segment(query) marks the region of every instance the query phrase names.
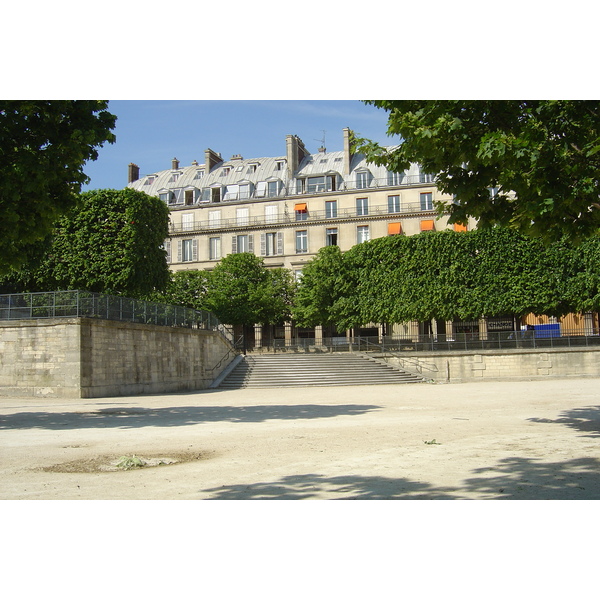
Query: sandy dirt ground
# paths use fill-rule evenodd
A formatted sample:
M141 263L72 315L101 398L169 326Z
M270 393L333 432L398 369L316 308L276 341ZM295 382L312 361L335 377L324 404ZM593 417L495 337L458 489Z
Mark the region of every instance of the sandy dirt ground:
M521 382L451 384L426 384L282 389L215 390L192 393L96 399L0 399L0 499L164 499L541 499L600 499L600 379L573 379ZM145 466L125 470L116 464L124 457L141 459Z

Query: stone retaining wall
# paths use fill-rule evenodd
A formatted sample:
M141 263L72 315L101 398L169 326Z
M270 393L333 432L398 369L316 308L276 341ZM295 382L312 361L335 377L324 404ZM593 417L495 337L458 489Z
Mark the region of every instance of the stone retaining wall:
M438 351L426 352L398 357L387 357L386 360L410 372L418 372L425 377L441 382L455 382L545 379L555 377L565 378L572 377L600 377L600 348L534 349L519 349L493 350L474 352L453 351L449 352Z
M232 352L218 368L214 368L232 347L224 337L213 331L81 318L33 320L0 322L0 396L33 396L98 397L206 389L235 356Z

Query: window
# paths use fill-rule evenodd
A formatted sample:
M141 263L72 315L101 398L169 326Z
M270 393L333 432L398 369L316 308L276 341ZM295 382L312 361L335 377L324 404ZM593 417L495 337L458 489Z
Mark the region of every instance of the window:
M325 206L326 218L336 218L337 216L337 202L338 201L335 200L331 201L327 201L325 202Z
M166 204L170 204L169 199L170 201L170 194L167 192L163 193L160 193L159 196L160 200L164 202Z
M358 226L357 229L357 243L361 243L364 242L369 241L370 237L369 234L369 226Z
M297 194L301 194L305 193L305 188L306 180L302 178L296 180L296 192Z
M419 177L420 184L421 183L433 183L435 176L421 171Z
M357 198L356 201L356 212L357 216L364 216L368 215L368 198Z
M400 196L398 195L394 195L392 196L388 196L388 213L396 213L400 212Z
M219 260L221 257L221 237L210 237L209 240L209 260Z
M250 184L240 184L239 187L239 199L242 200L249 199L251 196L251 188Z
M239 226L249 226L249 208L238 208L236 211L236 224Z
M302 269L298 269L300 270L294 270L294 279L296 282L300 282L302 278Z
M192 213L185 213L187 214L182 214L182 218L181 222L182 226L182 230L192 230L194 226L194 214Z
M221 177L229 175L231 171L231 167L229 166L225 167L224 166L220 174Z
M204 171L202 170L198 170L195 175L194 180L198 180L202 179L204 175Z
M401 185L404 179L404 173L398 173L388 172L388 185Z
M255 173L257 168L257 166L256 164L252 164L248 166L247 172L248 174Z
M336 228L327 228L326 231L326 246L337 246L338 244L338 229Z
M219 210L215 210L213 211L209 211L208 215L209 219L209 228L217 228L220 226L221 216L221 211Z
M277 205L270 205L265 207L265 223L273 223L277 222L278 218L278 209Z
M170 183L176 182L179 178L180 173L172 173L171 177L169 180Z
M369 171L362 171L356 173L356 189L363 189L368 187L370 182L371 175Z
M220 202L221 200L221 188L220 186L218 187L210 188L211 190L211 201L214 202Z
M277 161L276 164L276 170L279 171L283 170L285 166L285 161Z
M433 210L433 203L432 198L433 194L430 192L426 193L420 193L420 207L422 211L428 211Z
M243 235L232 236L232 253L254 252L253 243L253 235L243 234Z
M306 203L297 203L295 206L295 220L298 221L303 221L307 220L308 216L307 205Z
M198 260L197 253L197 240L193 239L188 239L184 240L180 240L179 244L178 253L178 262L193 262Z
M192 189L190 190L185 190L185 205L193 205L194 203L194 190Z
M388 223L388 235L398 235L402 233L402 230L401 223L397 222L395 223Z
M155 180L155 176L149 176L146 180L144 184L145 185L149 185L153 184L154 180Z
M235 185L228 185L225 189L224 198L223 196L223 201L233 201L238 199L239 190L239 186L234 184Z
M271 256L283 254L283 236L282 232L270 232L261 234L261 256Z
M421 231L435 231L435 227L434 220L422 220L420 223L420 227Z
M301 231L296 231L296 253L308 253L308 247L307 230Z
M325 178L323 175L318 177L309 177L307 181L308 184L307 189L308 193L314 193L321 192L325 191Z
M267 197L271 198L272 197L276 197L279 195L280 187L279 183L280 184L279 180L275 180L277 181L271 181L267 182Z

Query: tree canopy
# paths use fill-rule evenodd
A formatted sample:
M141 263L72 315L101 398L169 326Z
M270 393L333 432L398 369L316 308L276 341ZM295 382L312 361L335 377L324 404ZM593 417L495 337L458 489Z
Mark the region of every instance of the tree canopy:
M117 118L107 111L108 101L48 101L0 101L0 275L26 263L32 245L47 238L58 218L67 213L75 204L82 185L89 181L83 170L86 161L97 159L99 148L106 142L113 143L116 138L112 132Z
M40 244L39 264L31 264L21 272L4 280L15 288L15 278L22 289L13 291L45 291L74 289L137 297L165 287L170 279L163 243L168 234L169 211L167 206L157 198L129 188L121 190L99 190L82 193L75 208L58 220L54 232L45 244Z
M411 321L448 320L473 320L484 316L525 315L530 313L560 316L570 313L600 309L600 235L592 236L579 245L573 245L563 240L547 244L538 239L528 237L508 228L496 227L489 229L460 232L448 231L428 232L413 236L389 236L356 245L343 254L338 250L324 249L305 267L297 294L294 315L301 325L333 324L342 329L377 322L399 323Z
M572 240L579 241L597 233L600 226L600 103L592 101L387 101L366 101L388 112L388 135L399 135L402 143L389 149L361 138L355 138L354 150L365 154L368 160L396 172L404 171L412 163L419 163L426 172L437 174L437 185L441 191L455 196L456 202L451 205L437 205L439 213L450 211L450 222L465 223L469 216L478 219L479 227L498 225L511 227L526 235L539 237L547 241L556 241L565 235Z
M206 308L214 312L221 322L233 325L274 324L289 319L292 288L291 272L281 269L267 269L262 259L251 253L229 254L223 258L210 274L205 300Z

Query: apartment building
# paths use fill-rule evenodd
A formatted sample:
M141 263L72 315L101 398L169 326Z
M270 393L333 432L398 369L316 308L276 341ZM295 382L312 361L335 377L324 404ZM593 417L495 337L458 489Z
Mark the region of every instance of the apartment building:
M433 175L422 172L416 164L404 173L393 173L367 162L363 155L353 155L350 150L350 129L343 129L343 150L331 152L322 147L312 155L297 136L287 135L285 153L278 157L244 158L237 154L226 160L211 149L206 150L203 164L194 163L184 167L174 158L170 169L140 177L137 165L129 164L129 186L163 199L171 209L170 237L165 244L171 269L210 269L229 253L252 252L264 258L266 266L287 268L299 274L304 266L323 246L338 245L343 252L358 243L387 235L413 235L425 230L437 230L447 227L447 217L436 220L433 208L435 200L452 200L437 190Z
M435 201L451 201L452 197L442 194L436 187L433 175L422 171L416 163L403 173L394 173L366 161L364 155L352 154L350 146L351 131L347 128L343 129L342 150L329 152L323 147L311 154L297 135L287 135L285 142L285 153L275 157L245 158L237 154L227 160L211 149L205 150L203 164L180 165L177 159L172 160L171 168L140 177L139 166L129 164L129 186L161 198L171 209L170 238L165 242L170 268L174 271L189 269L211 269L225 256L231 253L251 252L263 257L266 267L285 267L300 276L303 268L323 246L338 245L343 252L358 243L389 235L413 235L421 232L449 228L447 217L437 219L434 207ZM396 326L400 333L427 333L428 324ZM382 333L380 325L367 328L370 334ZM309 337L320 335L311 330L299 334ZM476 226L474 221L466 226L453 226L462 230ZM276 337L285 335L282 330L268 335Z

